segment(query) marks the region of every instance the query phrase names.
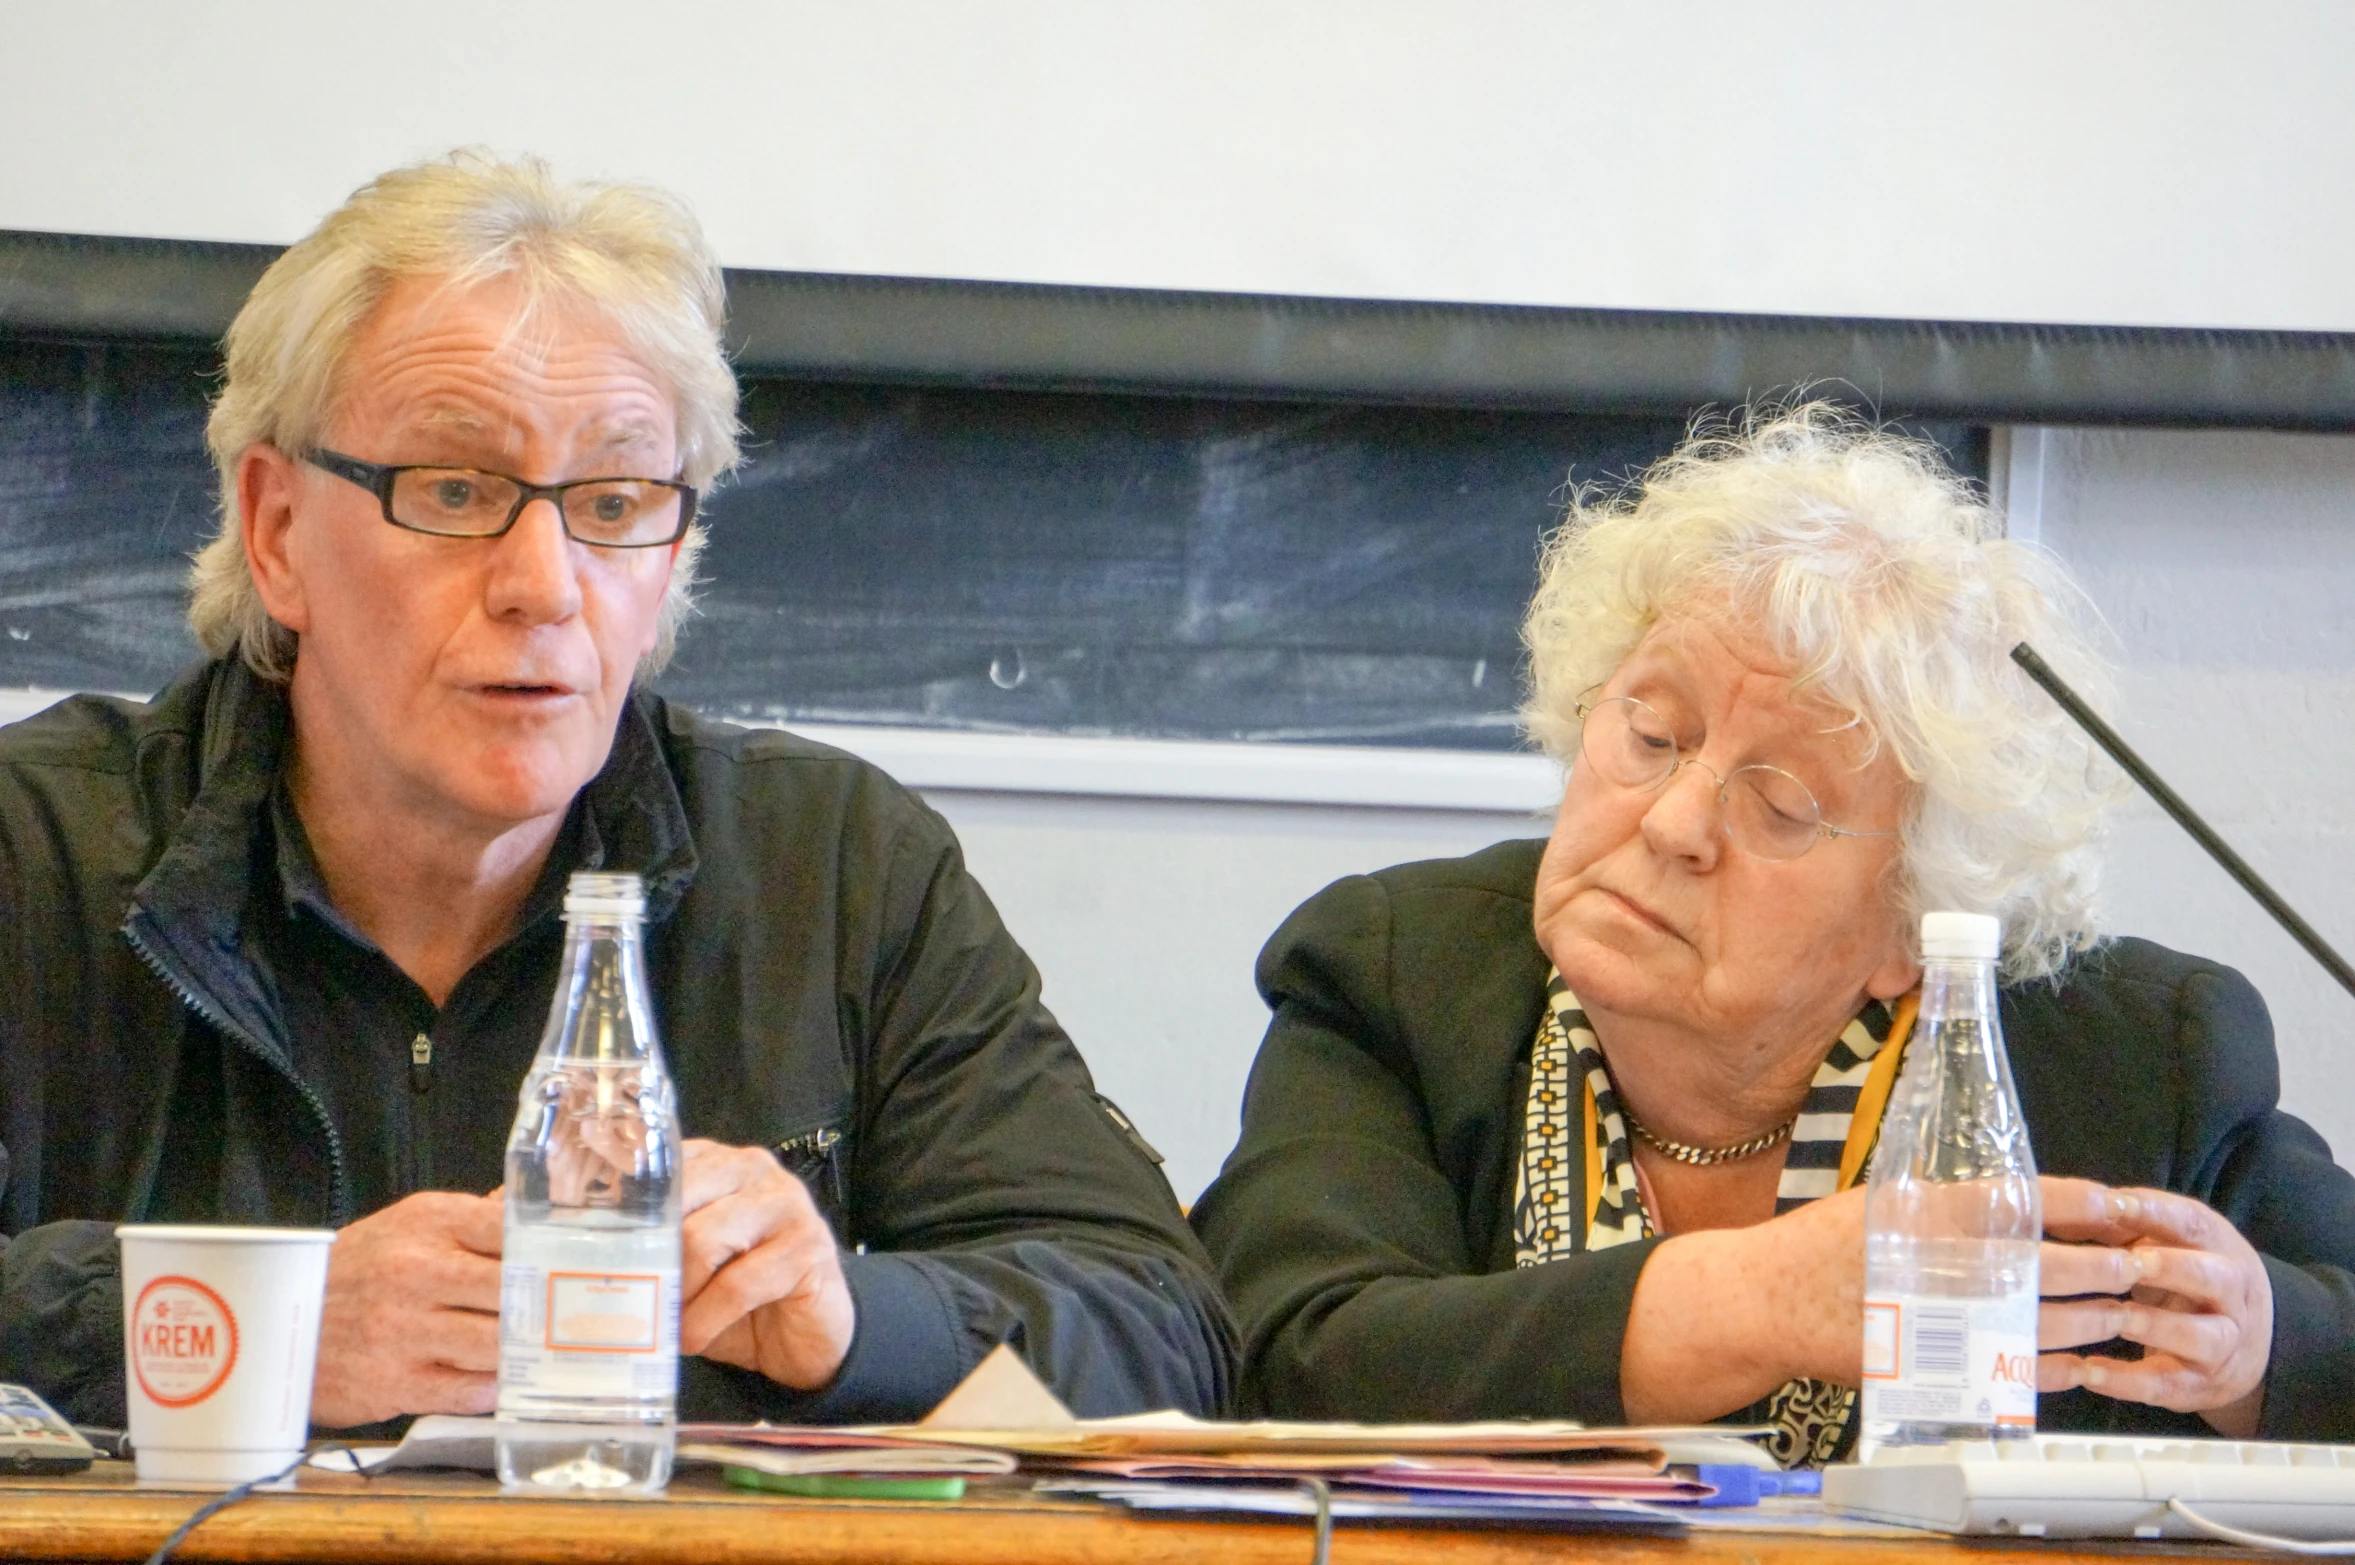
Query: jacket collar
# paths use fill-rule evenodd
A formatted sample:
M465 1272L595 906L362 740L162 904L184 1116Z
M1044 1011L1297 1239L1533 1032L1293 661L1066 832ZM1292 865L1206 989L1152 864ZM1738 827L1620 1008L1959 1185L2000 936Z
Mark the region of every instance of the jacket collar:
M122 932L138 952L191 1007L250 1046L286 1064L290 1058L282 1017L242 953L241 921L254 868L261 810L282 769L290 724L284 689L260 679L233 658L195 670L158 699L159 707L189 703L200 715L193 748L197 764L196 792L148 873L134 890Z
M583 791L584 810L578 868L628 870L643 877L648 925L657 927L671 919L700 866L688 815L661 740L665 702L642 687L634 687L622 713L605 766Z
M262 852L268 805L285 767L292 729L286 691L230 658L195 671L165 698L188 697L201 714L196 795L172 831L161 856L134 891L123 931L191 1006L283 1062L291 1058L277 1005L243 955L242 920ZM531 923L559 907L564 876L573 868L634 870L645 878L648 922L657 925L671 917L699 867L693 835L659 737L662 702L647 691L634 690L621 716L606 764L574 801L574 821L559 839L559 855L571 844L573 863L550 862L525 909Z

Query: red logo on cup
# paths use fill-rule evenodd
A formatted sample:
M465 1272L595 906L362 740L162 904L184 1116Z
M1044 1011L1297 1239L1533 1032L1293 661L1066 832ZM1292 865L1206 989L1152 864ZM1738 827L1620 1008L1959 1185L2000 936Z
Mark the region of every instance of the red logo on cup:
M202 1402L224 1384L236 1362L239 1344L236 1319L224 1300L205 1284L186 1277L170 1275L155 1278L141 1291L133 1314L132 1357L134 1372L144 1392L158 1406L181 1409Z

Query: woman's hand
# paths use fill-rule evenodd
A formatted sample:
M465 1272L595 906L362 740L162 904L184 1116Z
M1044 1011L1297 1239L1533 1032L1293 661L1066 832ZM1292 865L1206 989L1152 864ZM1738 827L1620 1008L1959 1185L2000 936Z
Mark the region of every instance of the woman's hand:
M1623 1340L1621 1378L1623 1408L1630 1423L1698 1423L1741 1409L1799 1374L1854 1386L1861 1374L1864 1261L1864 1191L1862 1185L1751 1227L1697 1231L1666 1240L1651 1256L1638 1279Z
M2270 1281L2258 1253L2227 1219L2196 1200L2164 1191L2112 1188L2083 1179L2048 1177L2041 1179L2047 1242L2042 1246L2039 1391L2049 1393L2081 1387L2115 1398L2200 1414L2222 1435L2250 1439L2257 1429L2273 1324ZM2115 1339L2137 1342L2146 1349L2140 1361L2062 1352Z

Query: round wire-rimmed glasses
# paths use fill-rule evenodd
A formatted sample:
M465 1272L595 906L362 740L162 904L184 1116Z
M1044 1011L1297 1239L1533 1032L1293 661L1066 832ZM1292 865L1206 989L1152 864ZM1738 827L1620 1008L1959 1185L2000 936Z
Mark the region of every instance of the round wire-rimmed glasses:
M566 533L575 541L603 548L627 549L660 547L679 541L696 515L698 497L696 489L680 481L625 477L583 479L550 485L533 485L511 476L456 466L375 464L322 448L305 453L304 460L377 495L385 521L405 530L443 537L494 538L509 532L531 501L545 498L555 505Z
M1575 710L1582 724L1581 756L1606 782L1642 792L1663 787L1684 765L1696 765L1716 782L1725 835L1734 846L1762 860L1787 861L1802 857L1820 840L1844 837L1889 837L1896 832L1850 830L1825 823L1813 793L1792 774L1777 767L1753 763L1722 776L1696 758L1682 757L1667 721L1637 697L1582 698Z

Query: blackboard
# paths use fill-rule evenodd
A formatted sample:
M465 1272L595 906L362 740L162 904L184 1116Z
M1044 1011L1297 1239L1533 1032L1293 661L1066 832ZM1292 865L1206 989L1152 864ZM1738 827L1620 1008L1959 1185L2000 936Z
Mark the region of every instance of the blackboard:
M755 380L746 386L747 464L712 500L702 607L661 687L718 715L1008 731L1512 748L1520 677L1517 631L1541 536L1557 517L1567 483L1622 479L1673 445L1681 420L1592 414ZM0 348L0 685L149 691L195 655L182 621L187 556L212 530L215 487L200 436L216 359L189 345L17 340ZM1961 467L1984 476L1983 431L1933 426Z
M215 531L217 490L202 433L218 355L181 345L19 343L0 343L0 685L149 693L198 654L185 626L187 557Z

